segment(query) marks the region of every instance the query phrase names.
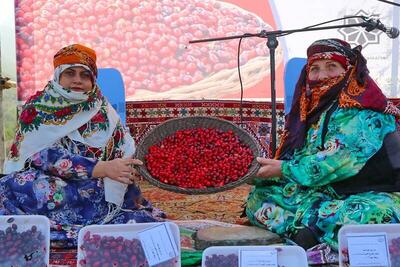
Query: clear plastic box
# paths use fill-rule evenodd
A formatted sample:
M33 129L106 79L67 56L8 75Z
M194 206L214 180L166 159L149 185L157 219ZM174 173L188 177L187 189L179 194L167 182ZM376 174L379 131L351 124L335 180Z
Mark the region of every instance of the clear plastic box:
M374 238L380 237L384 237L376 240L378 241L375 246L377 248L383 250L382 245L383 243L387 244L387 254L389 254L384 257L388 258L389 266L395 267L396 266L400 266L400 224L368 224L364 225L346 225L342 227L339 231L338 235L339 247L339 266L344 267L350 266L349 252L348 247L348 235L359 236L363 236L360 238L370 238L374 242ZM360 244L359 246L355 249L360 249ZM380 251L384 254L386 251Z
M180 235L178 226L175 223L169 222L155 223L116 224L104 225L93 225L87 226L81 229L78 236L78 247L77 266L103 266L103 264L109 264L106 266L127 266L131 267L140 266L147 267L148 265L145 253L139 238L140 232L159 226L163 225L169 229L173 240L169 240L174 243L177 250L176 257L169 260L153 266L156 267L178 267L181 265L180 258Z
M239 266L238 262L240 250L258 250L256 251L265 250L277 250L277 260L278 266L293 267L308 267L307 258L306 253L304 249L298 246L213 246L204 250L202 257L202 267L207 267L220 265L217 267L235 267ZM220 262L215 262L216 259ZM214 258L211 258L214 254Z
M50 237L50 223L48 217L37 215L13 215L11 216L0 216L0 260L1 266L34 266L40 267L49 265Z

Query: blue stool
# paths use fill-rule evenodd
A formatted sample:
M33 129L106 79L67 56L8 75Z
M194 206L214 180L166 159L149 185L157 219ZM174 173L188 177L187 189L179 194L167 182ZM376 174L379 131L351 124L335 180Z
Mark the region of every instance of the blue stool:
M305 64L306 64L307 60L306 58L290 58L285 67L284 74L284 100L285 114L288 114L290 111L294 93L295 87L302 69Z
M126 108L125 89L123 79L121 73L117 69L111 68L102 68L98 70L98 75L97 82L103 94L114 108L117 112L121 118L122 123L126 126Z

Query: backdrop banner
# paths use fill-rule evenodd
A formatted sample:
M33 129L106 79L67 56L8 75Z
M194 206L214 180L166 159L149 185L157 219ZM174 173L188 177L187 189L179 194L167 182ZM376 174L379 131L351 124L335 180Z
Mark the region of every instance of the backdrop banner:
M262 30L284 30L302 28L328 20L355 15L376 15L387 25L399 26L398 8L382 2L373 0L338 0L330 5L321 0L251 0L206 0L161 0L138 1L92 0L85 1L77 0L54 1L50 0L17 0L16 5L16 33L18 88L18 100L25 100L37 90L41 90L52 75L52 57L61 47L73 43L82 43L95 49L98 54L98 64L100 68L116 68L123 74L127 100L164 100L237 99L241 96L237 68L239 39L204 43L188 44L190 40L239 35L245 33L258 33ZM278 38L279 44L276 53L276 86L278 98L283 98L283 85L284 65L291 57L304 57L307 46L317 39L333 37L342 38L355 45L362 44L372 74L388 96L394 97L398 96L399 78L398 64L399 41L390 39L381 31L366 32L362 27L294 34ZM250 100L265 100L270 98L270 58L265 38L246 38L242 41L239 58L244 89L244 98ZM355 23L358 19L353 18L335 22L339 24Z

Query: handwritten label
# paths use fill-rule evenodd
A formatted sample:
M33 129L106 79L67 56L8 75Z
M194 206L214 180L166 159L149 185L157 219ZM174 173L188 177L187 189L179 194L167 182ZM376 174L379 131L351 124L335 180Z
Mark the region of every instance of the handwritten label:
M346 235L348 244L349 260L351 267L390 267L390 262L387 241L387 237L386 233L352 233Z
M239 253L239 267L276 267L278 266L277 259L277 252L274 248L270 250L240 250Z
M140 239L147 260L150 266L156 265L174 258L178 256L178 249L174 239L174 237L168 225L164 223L144 230L138 233L139 241Z

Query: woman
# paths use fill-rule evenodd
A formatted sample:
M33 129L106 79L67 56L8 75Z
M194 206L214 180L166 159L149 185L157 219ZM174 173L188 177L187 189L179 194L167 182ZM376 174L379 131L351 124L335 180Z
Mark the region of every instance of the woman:
M345 224L400 223L400 188L398 182L400 178L400 143L395 121L400 115L400 111L389 102L369 75L360 46L353 49L344 41L336 39L327 39L314 42L307 50L307 62L302 71L296 87L292 109L287 118L283 139L274 159L257 158L261 166L255 181L255 185L248 197L246 213L252 224L262 227L290 238L303 247L308 248L319 243L324 243L337 250L338 240L337 234L340 227Z
M142 161L132 158L135 151L135 144L127 129L122 124L115 110L102 95L96 83L97 72L95 51L80 44L75 44L63 48L54 55L54 77L42 91L38 92L28 100L22 108L18 121L16 136L10 150L9 156L4 165L6 176L0 179L0 215L38 214L47 216L52 222L52 241L59 241L59 246L76 245L77 230L84 225L93 224L139 222L152 222L161 219L162 213L152 208L151 204L142 197L139 188L133 183L137 173L133 165L141 165Z

